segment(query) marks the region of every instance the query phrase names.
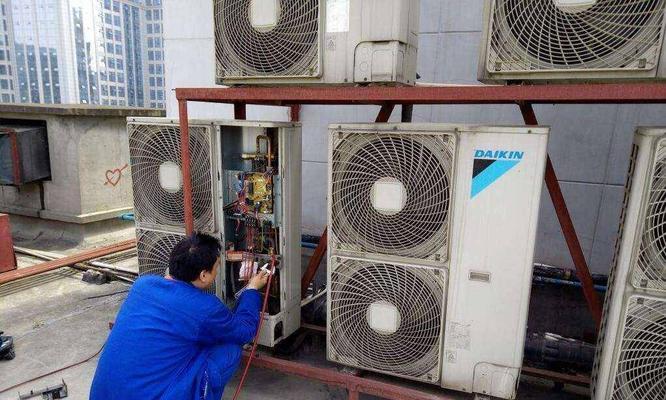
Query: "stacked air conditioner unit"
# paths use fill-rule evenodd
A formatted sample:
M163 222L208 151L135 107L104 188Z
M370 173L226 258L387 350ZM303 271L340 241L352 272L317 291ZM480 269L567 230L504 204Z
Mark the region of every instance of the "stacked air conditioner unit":
M440 385L446 388L510 399L514 397L521 369L538 213L544 171L548 128L498 127L425 124L368 124L331 126L329 147L328 338L327 349L329 360L359 368Z
M666 0L486 0L484 38L482 43L478 79L485 82L586 80L590 81L628 79L666 79L666 51L664 39Z
M604 306L604 314L593 374L593 400L658 400L666 398L666 176L666 128L639 128L635 137L621 220L620 235L617 242L615 259L609 278L609 287Z
M147 274L163 275L167 273L169 257L172 249L185 235L184 226L183 183L181 171L180 132L178 122L171 120L147 120L128 118L128 129L131 169L133 184L135 218L137 231L137 245L140 275ZM217 164L215 156L218 145L214 125L204 123L190 125L190 151L192 162L193 209L195 224L195 230L220 237L218 224L215 218L217 193Z
M216 58L216 80L218 84L232 85L243 84L349 84L394 83L410 85L415 84L420 10L419 0L214 0L214 15Z
M209 234L219 239L224 246L219 274L212 292L225 302L232 306L245 281L238 279L238 268L241 263L231 257L242 257L243 261L263 263L271 259L270 252L275 254L278 264L270 305L259 339L260 345L273 346L300 327L300 245L301 135L300 124L239 121L191 121L189 125L194 227L196 231ZM184 221L182 162L180 152L180 129L178 120L142 118L129 118L128 129L133 183L138 256L140 274L166 274L171 250L185 236ZM261 244L270 243L270 248L254 249L254 239L248 249L235 247L248 243L238 228L245 225L262 234ZM247 214L235 211L242 208ZM239 193L245 195L241 203ZM274 235L269 235L267 226Z

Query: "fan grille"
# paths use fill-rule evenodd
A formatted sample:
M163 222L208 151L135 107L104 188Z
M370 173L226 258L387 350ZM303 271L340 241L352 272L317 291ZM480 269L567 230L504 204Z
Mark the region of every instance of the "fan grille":
M182 188L176 191L165 190L160 183L160 168L167 162L181 167L180 140L180 127L170 125L128 124L129 135L131 167L133 182L135 217L138 225L165 227L182 227L184 223L184 208ZM213 232L214 230L211 155L211 127L203 126L191 126L189 130L190 140L191 174L193 202L193 210L195 229L200 231Z
M147 230L137 230L137 249L140 275L157 275L164 276L168 270L170 256L173 249L185 236L178 234Z
M637 400L660 399L666 399L666 301L649 299L636 296L629 300L623 338L621 345L613 391L612 400L622 400L633 399Z
M176 245L186 237L181 234L147 230L137 230L137 252L139 267L139 276L152 275L165 276L168 270L170 257L171 253ZM210 294L216 294L216 285L215 283L205 291Z
M592 398L596 398L596 394L598 382L598 376L605 337L607 333L607 327L609 311L614 294L617 289L616 277L618 265L618 258L624 235L624 226L630 193L632 189L634 172L639 146L635 144L632 147L629 165L629 169L626 180L623 201L621 210L619 229L619 235L616 241L614 255L610 272L608 278L608 289L606 293L603 308L603 317L600 328L597 343L592 373L592 383L591 387L592 393Z
M264 77L308 77L317 76L319 72L320 14L321 0L279 0L279 16L275 28L266 31L255 29L252 25L250 16L251 0L215 0L214 6L217 68L217 80L228 78Z
M598 0L591 8L573 12L558 7L555 0L495 0L493 9L489 59L487 67L490 72L517 72L547 70L586 69L620 69L629 70L654 68L658 62L666 0Z
M422 268L347 259L333 262L330 286L330 355L336 361L358 367L401 376L430 381L437 381L439 377L440 343L442 332L442 311L444 295L445 279L441 271ZM371 306L378 303L389 304L398 310L400 323L396 331L390 334L377 332L368 322L368 311Z
M637 264L632 273L632 283L635 287L652 289L666 293L666 143L662 142L658 144L646 214L644 221L642 240Z
M341 135L334 146L333 153L331 185L331 215L333 236L338 249L357 252L374 253L421 259L433 259L444 262L447 257L450 191L453 168L454 138L448 135L426 134L409 134L351 133ZM386 180L397 182L401 187L404 204L398 212L383 212L373 204L373 195L378 183Z

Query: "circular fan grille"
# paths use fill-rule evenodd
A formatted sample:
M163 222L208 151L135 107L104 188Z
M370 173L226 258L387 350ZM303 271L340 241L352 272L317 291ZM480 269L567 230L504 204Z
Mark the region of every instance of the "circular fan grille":
M331 309L330 323L331 335L330 341L333 358L340 362L355 364L359 367L403 376L429 380L437 380L437 372L429 376L439 363L443 290L438 271L414 267L407 267L388 264L378 264L346 259L341 265L336 266L331 277L330 305ZM368 321L369 308L374 304L385 304L399 313L399 325L390 333L374 330Z
M134 205L137 222L168 226L181 227L184 223L183 190L179 187L175 190L165 189L160 181L160 168L167 164L181 166L180 145L180 130L177 126L157 125L130 125L129 143L134 194ZM214 230L211 165L210 127L193 127L189 128L190 140L191 172L193 199L193 213L195 221L195 229L210 232Z
M627 317L613 393L612 400L622 400L633 399L637 400L650 399L666 399L666 301L661 301L638 298L632 298L629 303Z
M643 229L643 233L638 261L632 275L633 285L637 287L645 287L662 291L666 291L666 145L661 144L658 148L651 185Z
M185 236L153 231L137 231L137 249L139 265L139 272L141 276L147 274L164 276L168 268L170 256L173 249Z
M252 0L215 0L216 55L218 66L218 78L257 76L313 76L318 73L319 63L319 16L320 0L277 0L279 15L275 26L268 30L259 30L252 25L250 13Z
M373 134L350 134L339 141L334 150L332 169L332 226L333 232L342 249L425 259L434 257L443 261L445 257L448 231L448 216L453 155L453 138L441 135ZM392 212L386 212L377 207L377 184L388 182L397 182L402 199Z
M501 71L512 70L584 69L651 68L656 65L666 0L597 0L592 6L573 10L557 4L566 3L559 0L495 0L491 45L495 60L491 59L489 68Z

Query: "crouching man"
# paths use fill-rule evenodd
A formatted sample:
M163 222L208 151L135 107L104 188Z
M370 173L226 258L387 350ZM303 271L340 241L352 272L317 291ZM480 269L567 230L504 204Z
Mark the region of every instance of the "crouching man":
M169 264L169 277L145 276L136 281L119 312L98 364L90 394L91 400L152 400L191 399L204 400L221 398L224 387L239 365L242 346L252 340L258 327L261 301L259 291L266 283L269 275L261 272L252 279L238 301L235 310L231 311L216 297L203 291L213 285L220 262L221 245L215 238L201 234L195 234L180 242L172 252Z

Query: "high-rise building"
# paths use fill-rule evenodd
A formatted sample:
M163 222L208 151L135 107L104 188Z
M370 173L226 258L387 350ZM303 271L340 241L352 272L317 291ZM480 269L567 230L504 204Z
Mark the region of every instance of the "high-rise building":
M146 8L145 15L148 73L148 91L149 107L154 108L165 108L164 80L164 55L163 38L162 34L163 30L162 19L163 19L162 0L146 0L145 3Z
M16 92L17 82L13 62L15 53L14 50L14 40L13 27L9 5L9 0L0 0L1 25L0 38L0 101L7 103L10 102L16 102Z
M165 102L151 101L151 93L164 99L161 28L162 8L160 0L0 0L7 10L5 33L9 40L6 50L1 44L0 49L15 57L7 63L8 91L4 91L3 61L0 53L0 94L3 102L12 101L12 93L16 102L51 103L74 103L145 107L163 107ZM153 65L158 57L160 62L159 70ZM11 91L13 77L16 90Z

